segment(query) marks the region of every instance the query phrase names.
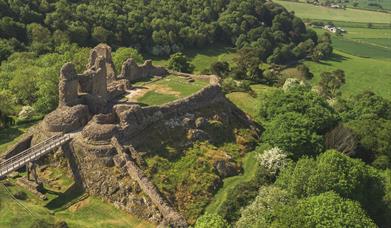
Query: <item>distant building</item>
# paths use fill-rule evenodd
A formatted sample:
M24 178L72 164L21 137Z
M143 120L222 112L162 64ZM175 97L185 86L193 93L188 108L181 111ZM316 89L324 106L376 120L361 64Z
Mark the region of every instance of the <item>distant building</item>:
M338 33L336 32L345 33L348 32L344 29L340 27L336 27L332 25L326 25L322 28L332 33Z

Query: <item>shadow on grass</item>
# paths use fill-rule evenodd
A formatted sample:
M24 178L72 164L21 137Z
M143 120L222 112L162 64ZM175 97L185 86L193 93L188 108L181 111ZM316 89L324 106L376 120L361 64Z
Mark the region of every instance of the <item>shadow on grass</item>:
M15 125L11 127L3 129L0 129L0 145L3 144L8 143L12 141L24 133L21 129L28 128L35 124L37 122L28 122L30 123L18 124L20 125Z
M349 57L344 56L337 54L333 53L329 59L327 60L333 61L340 62L350 59Z
M45 207L51 210L57 210L55 211L61 210L67 208L83 198L85 195L85 191L79 186L75 184L72 185L72 186L68 188L65 192L58 192L50 190L46 190L46 193L50 193L51 194L59 196L57 197L46 204Z

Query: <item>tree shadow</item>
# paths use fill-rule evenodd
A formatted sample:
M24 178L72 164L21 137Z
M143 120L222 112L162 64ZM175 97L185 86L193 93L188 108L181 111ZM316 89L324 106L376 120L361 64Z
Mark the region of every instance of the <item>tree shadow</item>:
M74 184L68 188L65 192L58 192L46 189L44 193L49 193L55 195L57 195L57 197L46 204L45 207L51 210L59 210L63 208L66 208L70 206L77 201L81 199L85 196L85 192L82 187L76 184Z
M350 59L349 57L343 56L339 54L333 53L332 52L331 58L330 56L329 60L337 62L340 62Z

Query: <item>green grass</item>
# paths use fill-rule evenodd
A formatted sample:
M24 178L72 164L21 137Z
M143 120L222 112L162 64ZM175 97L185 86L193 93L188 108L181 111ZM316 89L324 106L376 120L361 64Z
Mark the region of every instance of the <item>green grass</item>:
M139 102L146 105L160 105L191 95L202 89L204 87L208 85L208 82L203 80L195 80L194 82L190 83L183 78L177 76L171 75L159 80L158 80L148 84L150 86L154 86L159 87L163 89L169 89L168 93L153 91L148 91L145 95L138 99L138 103ZM172 92L176 92L178 94L172 94Z
M158 93L154 91L148 91L144 96L137 100L139 102L146 105L159 105L167 103L175 100L178 99L177 97L173 95L167 94Z
M321 64L310 61L306 61L306 64L314 74L313 84L316 84L320 81L320 72L331 71L337 69L344 69L346 76L346 84L341 88L344 96L357 94L366 90L370 90L386 98L391 99L391 65L389 60L384 60L367 58L363 58L352 55L336 50L335 53L331 59L324 61Z
M34 122L30 123L27 123L13 126L9 128L1 129L0 130L0 155L6 152L10 147L16 143L21 139L23 134L32 126L36 123Z
M324 7L315 6L310 4L276 0L273 2L280 4L289 10L294 11L296 15L304 19L317 19L335 21L357 22L364 23L383 23L387 24L391 23L391 14L381 12L371 11L356 9L347 8L347 10L335 9Z
M260 109L263 103L265 96L267 96L271 92L277 89L277 88L272 87L264 85L259 84L257 85L253 85L251 86L252 90L256 93L257 97L252 97L249 93L241 92L235 92L228 94L227 93L227 98L230 100L237 106L249 115L254 119L258 121L260 121L259 114Z
M332 35L333 48L344 52L353 55L367 58L384 59L391 59L391 29L380 29L358 28L346 28L348 32L342 36L337 36L333 34ZM314 29L319 35L324 33L326 31L322 29Z
M54 213L45 206L46 202L39 199L27 191L28 199L25 201L19 201L32 212L32 215L25 210L13 200L1 184L0 187L0 227L5 228L12 227L25 228L30 227L36 219L43 219L51 223L61 221L65 221L71 227L121 227L153 227L151 224L141 221L109 204L105 203L101 200L94 197L89 197L82 202L80 208L72 210L68 209L63 210ZM16 185L11 187L6 187L13 193L24 190Z
M230 196L230 192L237 186L241 183L251 181L256 175L257 165L257 161L255 157L257 152L253 151L246 154L243 161L243 167L244 171L243 175L235 176L224 179L224 184L215 195L213 199L210 204L206 207L205 211L209 213L218 213L220 210L220 208L223 204Z
M183 51L184 54L189 58L191 62L195 67L194 73L200 73L204 70L209 68L212 63L218 61L226 61L232 63L236 55L234 49L220 44L217 44L216 46L199 49L192 49ZM155 65L166 66L168 65L168 57L164 58L151 57Z
M353 2L358 2L358 4L357 8L360 8L374 10L380 10L378 7L368 6L368 3L377 3L381 5L383 10L391 10L391 1L387 0L379 0L375 1L371 0L350 0L348 7L352 7L353 9Z

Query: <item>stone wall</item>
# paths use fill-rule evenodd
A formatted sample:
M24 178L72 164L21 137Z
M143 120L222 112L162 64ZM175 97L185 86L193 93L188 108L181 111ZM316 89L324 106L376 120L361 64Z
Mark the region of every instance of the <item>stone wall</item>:
M73 150L74 159L77 161L80 175L83 181L82 182L85 189L90 195L98 196L111 203L118 208L138 217L139 218L148 220L155 223L161 222L162 217L159 211L149 198L149 197L144 194L138 183L129 176L125 167L115 165L118 161L118 154L116 150L111 144L101 145L93 145L85 143L82 139L77 138L72 141L71 146Z
M65 63L67 64L64 64L60 71L59 90L59 106L72 106L77 104L80 103L79 97L78 94L78 89L79 83L77 74L75 68L74 64L70 63Z
M154 76L164 76L168 74L168 72L165 68L152 65L152 61L150 60L145 61L143 65L138 65L134 60L130 58L125 61L122 66L121 73L119 77L119 78L123 78L128 80L129 82L133 82L139 80L140 80Z
M105 61L105 67L107 71L106 76L107 80L109 83L116 80L115 66L112 60L112 52L111 47L106 44L100 44L95 47L95 48L91 50L90 55L89 62L87 66L87 70L88 69L92 68L95 64L98 57L102 57Z

